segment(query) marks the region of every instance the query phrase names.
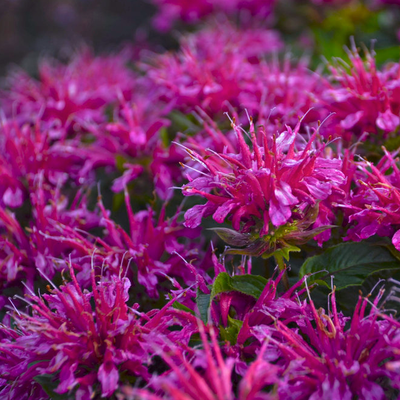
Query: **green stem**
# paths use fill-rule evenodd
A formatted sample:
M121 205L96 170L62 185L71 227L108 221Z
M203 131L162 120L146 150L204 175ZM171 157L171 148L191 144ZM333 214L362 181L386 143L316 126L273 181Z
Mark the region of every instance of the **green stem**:
M280 271L282 271L286 269L286 267L283 256L279 253L274 255L276 261L278 265ZM288 278L287 271L285 271L282 278L283 284L285 288L285 290L289 290L290 286Z

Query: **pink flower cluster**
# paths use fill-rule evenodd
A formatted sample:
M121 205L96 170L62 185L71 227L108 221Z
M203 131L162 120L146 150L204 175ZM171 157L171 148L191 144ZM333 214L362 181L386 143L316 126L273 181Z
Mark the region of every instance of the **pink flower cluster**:
M162 309L156 312L144 313L138 311L138 304L128 307L130 280L113 275L107 279L103 277L96 283L93 268L91 272L92 291L82 291L70 267L72 282L50 290L51 294L40 296L29 294L27 298L32 310L32 314L20 312L14 317L18 328L18 333L6 327L1 328L0 358L2 361L0 369L2 390L1 394L3 398L42 399L48 398L40 385L42 379L48 379L46 388L52 387L55 394L72 394L81 400L90 400L95 394L95 388L100 384L99 391L103 397L110 397L118 387L125 374L146 379L150 378L148 370L154 356L161 351L169 351L169 341L176 346L179 341L185 349L191 336L198 330L198 322L191 314L171 309L169 303ZM179 333L167 330L171 325L184 327ZM6 383L15 381L15 385Z
M264 19L271 13L275 0L212 0L200 0L196 1L184 0L151 0L160 8L154 20L154 24L156 28L162 31L170 30L174 22L181 20L187 23L194 23L198 22L203 18L212 14L223 14L227 15L242 14L242 18L250 23L249 16L255 17L260 19Z
M369 140L375 141L374 135L384 139L391 133L397 130L400 124L399 114L400 110L400 92L399 67L398 63L387 65L381 72L377 69L374 57L370 52L365 51L367 60L363 62L353 42L352 50L348 52L351 63L350 70L339 64L330 66L331 78L334 83L331 88L322 95L322 100L330 111L336 113L333 119L336 122L330 134L334 133L349 141L355 136L359 138L368 134Z
M169 29L177 20L193 23L213 14L214 20L179 38L179 49L161 54L126 50L110 56L95 56L85 49L72 56L69 62L40 61L37 80L20 71L11 73L0 95L0 399L149 399L208 400L381 399L398 396L400 388L400 323L386 303L399 301L397 282L386 297L382 287L375 298L362 295L345 316L341 311L343 289L333 285L348 267L328 255L346 246L345 241L384 248L388 269L373 260L352 275L364 285L369 274L383 269L394 277L400 257L400 174L398 154L400 115L400 71L399 62L378 66L373 51L361 53L354 44L348 54L350 63L331 63L324 73L305 57L298 60L284 50L283 38L265 22L276 1L203 1L153 0L159 7L156 23L159 29ZM308 262L326 256L322 269L302 273ZM321 276L321 272L332 278L331 290Z
M260 64L262 57L282 49L282 42L276 32L254 27L243 30L239 29L228 21L207 26L200 31L182 38L180 52L176 54L170 53L155 56L149 63L143 65L143 69L158 89L159 98L185 113L190 112L199 107L212 114L221 114L223 104L238 107L246 100L256 83L261 77Z

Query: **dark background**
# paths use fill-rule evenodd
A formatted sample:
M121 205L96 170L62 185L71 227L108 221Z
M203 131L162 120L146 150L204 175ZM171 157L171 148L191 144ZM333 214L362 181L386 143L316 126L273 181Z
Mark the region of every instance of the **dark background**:
M147 32L153 42L162 43L163 37L155 33L151 28L151 17L155 14L155 9L150 3L143 0L0 0L0 75L4 75L9 68L11 64L17 64L30 71L35 69L38 57L45 54L61 58L72 50L84 44L91 46L97 52L119 50L126 42L131 42L139 32Z
M176 36L179 26L170 34L161 34L152 29L151 20L156 11L150 0L0 0L0 80L13 65L18 65L34 76L36 72L39 58L45 54L66 61L71 53L84 45L90 46L96 53L117 51L126 44L136 42L138 38L146 37L154 50L177 48ZM372 39L378 39L374 47L379 50L376 58L378 65L389 60L397 61L400 56L399 46L400 34L400 7L395 7L380 13L367 13L359 8L347 9L317 7L308 0L280 0L277 9L279 17L274 21L274 25L284 37L287 43L294 43L305 32L314 44L314 66L321 64L321 53L328 61L333 57L347 58L342 45L349 45L349 37L354 35L358 44L363 43L369 48Z

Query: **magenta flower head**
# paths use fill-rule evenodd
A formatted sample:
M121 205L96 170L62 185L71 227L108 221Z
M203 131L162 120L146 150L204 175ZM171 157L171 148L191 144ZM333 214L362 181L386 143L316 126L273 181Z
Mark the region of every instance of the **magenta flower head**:
M125 162L118 166L124 170L123 175L114 181L112 188L113 192L120 192L128 184L142 174L144 170L153 176L155 188L158 196L164 200L170 199L173 193L170 189L173 184L174 180L178 180L181 176L178 164L182 159L182 155L178 154L177 149L168 147L161 137L161 130L166 128L171 122L164 116L170 112L170 106L163 103L158 99L158 90L150 80L146 78L138 82L131 102L127 102L123 98L119 98L119 108L115 112L113 121L104 125L92 124L87 124L87 128L96 138L96 143L92 146L109 154L110 161L109 165L115 167L117 157Z
M276 0L215 0L211 1L207 0L199 0L195 1L185 0L151 0L155 5L159 7L159 11L154 20L154 24L156 28L162 31L168 31L176 21L180 20L187 23L194 23L198 22L203 18L213 14L238 15L242 14L242 19L245 23L249 16L258 17L262 20L270 14Z
M90 255L93 245L86 237L78 231L83 230L87 231L100 226L100 218L98 211L92 211L88 209L86 196L84 192L78 192L69 205L68 199L55 189L50 190L44 182L43 175L37 175L36 181L29 198L32 212L25 226L16 215L6 208L0 206L0 219L1 269L0 273L1 281L0 287L8 283L19 284L22 279L31 289L36 279L39 275L38 269L53 279L56 272L60 272L65 266L64 259L70 256L74 259ZM78 274L80 282L81 274Z
M279 368L263 360L266 345L261 349L256 359L250 366L238 385L238 396L235 396L235 391L232 384L233 378L232 374L235 361L231 358L224 359L213 328L210 327L211 345L207 340L204 329L200 329L203 349L195 351L193 356L189 360L182 351L178 355L181 362L179 367L167 352L161 355L171 368L172 372L165 376L157 378L156 386L160 387L164 394L156 395L149 390L142 389L124 388L125 400L159 400L163 399L170 400L269 400L276 398L266 393L262 393L262 389L275 383L279 372Z
M195 239L199 232L189 229L178 222L179 213L171 219L167 219L164 207L156 221L153 210L149 209L133 214L128 193L125 188L125 203L127 207L130 231L128 235L120 226L110 219L109 214L100 200L99 205L103 215L102 224L106 229L105 237L102 241L106 252L110 255L114 254L130 259L130 263L139 283L144 286L149 296L157 298L159 294L159 282L167 278L180 277L189 285L195 283L196 273L195 268L189 263L185 262L185 258L191 259L198 256L198 251L195 243L183 242L182 238Z
M283 294L278 293L277 288L286 271L279 271L279 275L267 281L263 290L258 298L238 291L222 292L215 297L211 306L210 315L212 322L220 328L220 335L225 342L223 346L224 353L236 360L235 369L237 373L242 374L247 371L248 365L244 360L252 360L262 347L264 340L257 334L260 326L273 328L278 319L286 325L302 317L302 310L298 300L304 289L300 289L305 279L299 281ZM276 352L267 350L264 360L275 361L277 357Z
M10 120L3 119L0 126L0 222L1 230L0 237L3 268L1 270L2 284L17 279L27 279L27 284L32 287L34 278L37 274L37 268L43 271L52 278L57 265L56 259L67 257L76 250L81 256L85 241L77 240L78 236L76 228L89 230L99 225L100 219L96 212L88 209L86 190L81 187L94 180L94 168L98 154L96 150L88 151L79 140L53 140L49 131L42 126L40 122L32 126L26 123L19 125L16 119ZM69 199L64 193L64 186L69 186ZM89 163L92 168L85 168ZM11 213L11 208L17 214Z
M297 124L299 115L304 115L304 125L310 125L317 126L318 121L322 121L328 116L328 112L321 104L320 97L327 88L327 83L318 71L311 71L308 56L295 61L290 53L286 53L282 61L277 56L270 60L263 61L259 64L255 79L249 81L247 87L243 87L242 92L238 94L242 108L246 109L256 119L258 124L264 124L270 131L270 135L274 134L277 126L279 130L284 129L285 124L293 126Z
M172 105L177 109L185 113L190 112L199 107L212 114L220 114L228 102L235 107L240 107L244 96L249 92L253 91L261 75L259 63L263 55L271 54L281 48L282 44L276 32L257 28L239 29L229 22L214 24L198 32L185 36L181 41L181 51L175 54L171 53L155 56L151 64L142 66L158 88L160 99Z
M348 204L345 208L350 224L350 228L347 233L345 240L359 241L375 235L392 238L392 242L396 249L400 251L400 218L399 214L400 206L400 171L397 164L398 159L395 158L398 152L391 154L384 148L384 155L376 166L367 161L361 161L357 163L358 171L355 181L357 185L348 200Z
M398 360L399 356L391 347L399 333L398 323L391 317L381 315L376 307L383 294L382 290L374 301L371 313L367 313L368 299L360 297L348 328L345 326L348 318L344 318L337 310L334 290L331 296L331 311L325 313L323 309L316 310L312 301L303 307L303 317L296 320L297 328L292 329L277 320L275 339L271 330L264 330L272 346L276 346L281 351L281 359L278 363L284 371L282 377L277 386L278 398L291 399L319 399L350 400L355 398L383 400L387 398L381 384L382 380L388 383L388 387L398 387L399 374L386 367L385 362ZM259 329L260 334L264 328Z
M135 82L134 74L125 65L129 60L129 54L123 52L119 54L105 57L94 57L88 50L84 50L73 57L67 66L54 61L42 62L39 66L39 81L32 79L23 72L17 72L9 78L9 90L2 95L1 103L8 117L18 116L18 123L31 122L36 122L38 118L47 124L47 128L51 131L53 138L65 137L68 132L73 131L80 127L82 120L96 121L97 123L105 121L104 109L106 105L113 103L118 99L118 95L130 98Z
M83 291L75 278L72 267L69 268L72 280L58 288L52 284L51 294L37 296L32 293L26 296L32 313L17 312L13 316L17 330L1 326L0 357L0 381L1 393L4 398L35 399L42 399L44 394L39 385L53 393L84 400L88 400L96 396L111 397L123 382L127 383L139 377L146 380L151 376L148 370L156 350L165 351L175 345L186 346L191 337L198 329L196 318L192 314L170 308L174 298L162 310L152 310L147 315L138 311L138 304L128 307L130 283L128 279L113 275L95 282L94 270L91 271L92 289ZM171 332L170 326L178 326L182 329L177 332Z
M300 126L300 121L294 130L289 127L278 136L269 140L262 128L258 132L258 139L252 123L250 129L251 147L245 142L241 128L233 122L232 126L236 134L237 151L233 153L205 151L207 158L187 148L188 155L204 170L195 179L188 175L189 183L182 187L183 195L188 196L201 196L207 200L206 204L194 206L185 213L185 225L192 228L199 226L203 217L211 215L218 224L230 219L234 230L216 229L229 244L236 246L246 246L252 255L271 254L278 247L282 248L308 241L327 227L320 226L313 230L313 225L318 221L318 204L323 201L331 201L332 197L340 198L342 193L339 187L346 180L341 170L341 159L324 157L324 146L316 148L316 132L304 143L298 133Z
M370 134L370 140L375 140L374 136L385 137L394 132L400 125L400 107L399 96L400 92L399 63L388 64L382 71L377 70L374 55L365 49L366 61L362 60L353 41L351 51L347 50L351 62L350 71L345 67L338 65L330 67L331 77L334 82L330 90L326 91L322 98L329 110L335 113L331 123L335 122L335 128L328 129L326 134L333 135L332 129L336 129L336 134L348 141L352 140L353 134L357 139L365 132Z

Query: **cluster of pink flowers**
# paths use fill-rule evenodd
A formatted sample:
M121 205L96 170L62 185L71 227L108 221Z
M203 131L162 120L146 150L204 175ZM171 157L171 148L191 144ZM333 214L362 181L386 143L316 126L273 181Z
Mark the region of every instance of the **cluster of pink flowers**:
M348 232L347 240L358 241L368 238L376 234L383 237L392 237L393 244L397 250L400 250L400 221L398 213L400 209L400 172L396 163L395 154L391 154L384 149L385 154L376 166L367 161L362 161L358 163L359 172L357 183L357 187L352 191L349 203L346 207L351 227Z
M241 14L242 19L250 23L249 17L251 16L261 20L266 18L271 12L274 6L275 0L209 0L200 0L195 2L188 0L151 0L159 7L159 11L154 20L154 24L156 28L162 31L166 31L170 29L175 21L181 20L187 23L194 23L198 22L203 18L214 14L230 15Z
M251 27L245 30L239 29L229 22L225 21L207 26L200 31L183 37L181 41L181 50L177 53L167 53L163 55L155 55L148 64L143 65L143 69L158 89L158 94L161 100L171 104L176 109L186 113L194 110L199 107L212 114L220 114L223 109L220 104L229 104L235 107L241 106L261 76L260 63L263 56L276 52L282 48L282 43L278 34L274 31Z
M400 257L400 172L397 146L400 121L400 63L377 64L373 50L360 52L352 42L348 64L337 60L324 69L312 69L313 63L305 56L298 60L285 50L283 36L271 27L276 0L197 1L152 0L160 8L154 24L165 31L178 21L195 24L205 17L213 17L195 31L179 36L179 49L162 54L127 49L115 55L97 56L85 49L72 56L67 64L49 60L40 61L37 80L20 70L7 76L0 100L0 399L78 399L109 398L123 400L189 400L384 399L398 396L400 389L400 322L386 304L399 301L396 274ZM373 301L367 294L341 313L342 293L355 280L368 292L366 277L385 269L394 286L386 296L382 287ZM360 266L351 264L354 255L345 252L338 262L331 254L359 241L383 250L382 266L378 250ZM316 5L341 7L346 1L314 1ZM345 269L357 268L346 287ZM314 267L322 257L323 267Z
M72 282L51 289L49 294L39 296L32 294L28 295L26 300L31 307L33 314L20 312L15 316L15 323L18 327L18 333L8 327L2 327L1 332L2 340L0 344L2 397L6 398L37 399L47 398L43 388L50 389L56 394L74 394L78 399L90 400L98 389L103 397L109 397L114 393L125 375L146 379L150 378L148 369L157 353L171 351L169 343L176 347L178 342L185 349L192 334L198 330L198 321L189 313L171 309L169 302L161 311L145 313L138 311L139 304L128 307L130 280L115 275L95 281L94 269L91 270L92 291L82 291L75 277L72 266L70 270ZM168 328L173 325L184 327L180 332L170 332ZM50 377L46 386L41 386L42 380L31 381L36 377L44 379Z
M398 63L388 65L381 72L377 68L373 54L365 50L367 61L363 62L353 42L352 50L347 51L351 62L349 69L339 64L330 66L331 78L334 83L330 89L325 92L322 98L330 112L336 113L333 119L336 123L329 134L335 134L349 141L353 140L352 136L367 138L365 134L369 134L368 139L374 141L374 135L381 140L399 128L400 122L399 114L400 110L400 90L399 67Z

